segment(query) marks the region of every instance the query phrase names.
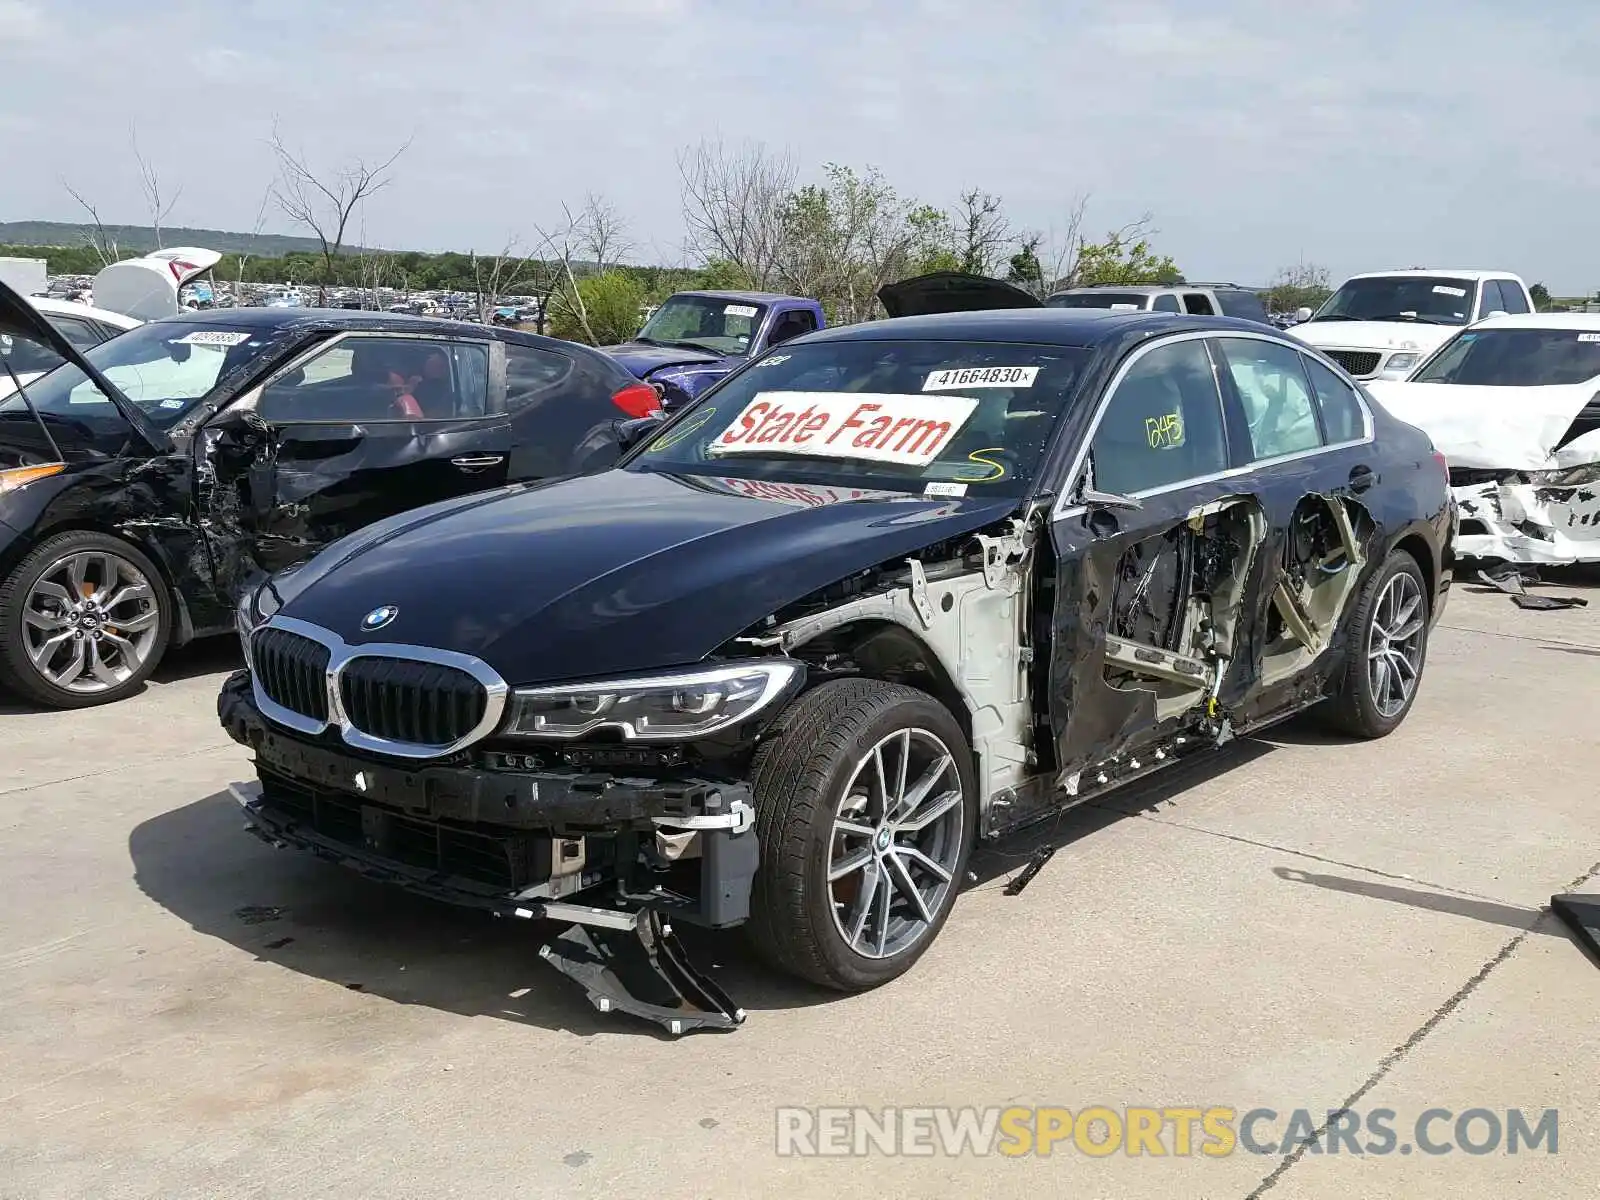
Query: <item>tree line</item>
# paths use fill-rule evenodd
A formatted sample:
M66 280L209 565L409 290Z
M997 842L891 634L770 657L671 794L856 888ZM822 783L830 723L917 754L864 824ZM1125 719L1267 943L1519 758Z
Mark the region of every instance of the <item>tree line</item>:
M289 283L316 289L321 302L330 288L468 292L484 317L509 296L532 296L544 314L541 331L595 344L621 340L636 331L641 310L676 290L707 288L782 292L817 298L832 324L850 323L883 315L876 294L883 285L931 271L952 270L1004 279L1041 298L1064 288L1109 284L1180 284L1185 278L1174 258L1157 250L1151 213L1090 233L1087 193L1063 199L1054 220L1042 228L1016 222L999 196L973 186L945 204L906 194L876 168L830 163L806 178L790 155L754 141L736 145L706 140L678 154L685 265L637 266L626 222L610 203L593 193L577 204L562 203L559 222L512 229L493 253L369 250L366 216L370 199L393 184L410 141L379 157L315 166L274 126L268 141L275 169L258 211L253 238L260 238L270 208L308 235L316 249L276 255L229 252L213 271L216 277L242 283ZM106 230L91 199L62 181L93 223L83 246L45 248L51 274L90 274L123 255ZM1278 271L1262 294L1270 310L1318 306L1331 292L1328 269L1302 262ZM182 188L167 188L157 167L140 151L135 131L130 140L156 243ZM26 247L0 247L0 253L30 253Z

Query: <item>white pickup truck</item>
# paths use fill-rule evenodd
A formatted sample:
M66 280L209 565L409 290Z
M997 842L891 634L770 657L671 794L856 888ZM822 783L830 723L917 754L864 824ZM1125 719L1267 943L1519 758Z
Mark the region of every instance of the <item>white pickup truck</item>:
M1289 329L1290 334L1336 361L1356 380L1403 379L1425 358L1463 326L1492 315L1531 313L1535 308L1523 279L1505 271L1411 269L1358 274L1345 281L1315 312L1300 309L1300 322Z

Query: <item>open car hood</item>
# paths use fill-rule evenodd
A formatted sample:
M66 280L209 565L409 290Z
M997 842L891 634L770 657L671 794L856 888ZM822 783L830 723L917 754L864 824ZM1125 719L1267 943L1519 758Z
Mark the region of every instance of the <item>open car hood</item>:
M40 343L69 361L81 365L81 356L32 304L0 280L0 334Z
M170 443L168 438L151 424L140 409L135 405L91 363L37 310L4 282L0 280L0 334L30 339L48 347L72 365L78 367L112 402L123 417L153 449L165 449ZM6 384L10 384L10 376L5 376ZM0 399L9 399L9 392Z
M1366 385L1369 392L1395 417L1424 430L1451 466L1513 470L1551 470L1600 461L1600 433L1585 433L1573 439L1574 423L1591 403L1600 405L1600 380L1573 385L1533 387L1476 386L1375 381Z
M915 316L954 312L1043 307L1042 302L1027 291L1000 280L957 272L946 271L927 274L886 285L878 291L878 297L890 317Z

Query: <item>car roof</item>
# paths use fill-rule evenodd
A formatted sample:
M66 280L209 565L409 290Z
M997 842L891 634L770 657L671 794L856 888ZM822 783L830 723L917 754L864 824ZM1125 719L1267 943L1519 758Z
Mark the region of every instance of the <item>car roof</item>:
M1468 327L1473 330L1511 328L1589 331L1600 331L1600 313L1528 313L1486 318Z
M238 307L222 309L194 310L160 318L161 322L177 322L238 329L275 331L299 329L333 331L349 330L406 334L427 334L488 339L532 346L555 346L566 352L577 351L608 362L613 361L592 348L530 333L474 322L401 313L307 307Z
M1394 277L1430 277L1447 276L1475 280L1491 278L1504 278L1521 279L1514 272L1502 270L1410 268L1398 270L1376 271L1357 274L1348 278L1355 279Z
M783 300L805 299L786 294L755 291L693 290L685 290L674 293L676 295L698 296L730 301L747 301L765 304Z
M1277 336L1277 331L1260 323L1233 318L1087 308L1020 308L957 312L905 317L837 327L810 334L789 344L895 339L1010 342L1066 346L1095 347L1131 335L1154 335L1188 331L1245 332Z
M116 326L124 330L136 327L144 322L127 315L75 302L57 300L45 297L29 297L28 302L38 311L50 316L75 316L99 321Z

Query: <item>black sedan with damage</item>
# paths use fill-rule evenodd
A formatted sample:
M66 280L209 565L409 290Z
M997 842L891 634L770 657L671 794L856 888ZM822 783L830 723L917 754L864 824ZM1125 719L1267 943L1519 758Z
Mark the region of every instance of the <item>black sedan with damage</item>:
M51 346L67 363L0 402L0 684L42 704L69 708L117 700L138 689L169 646L233 628L233 599L249 581L293 563L353 531L409 509L513 482L613 466L632 426L660 405L658 394L596 350L518 332L400 315L269 307L190 313L154 321L80 354L14 293L0 285L0 331Z
M1094 310L992 311L910 317L826 331L786 344L722 382L607 473L467 497L385 522L264 583L243 608L249 659L218 699L222 724L254 752L259 778L233 789L255 833L429 895L513 918L554 918L570 925L543 953L596 1002L683 1029L737 1024L743 1014L684 958L670 922L746 927L760 953L783 970L841 991L868 988L902 975L928 947L951 912L974 845L1308 708L1360 738L1390 733L1413 705L1450 577L1450 501L1444 464L1423 432L1395 420L1317 352L1246 321Z

